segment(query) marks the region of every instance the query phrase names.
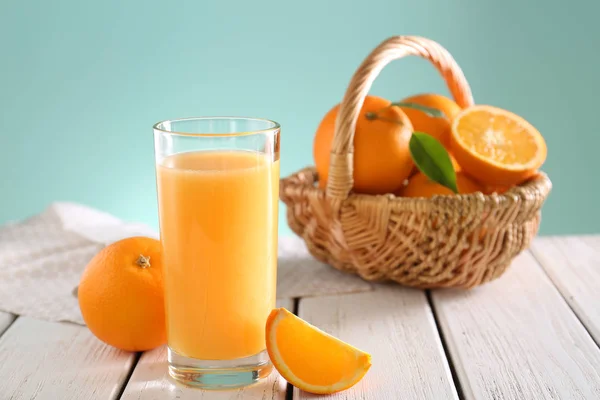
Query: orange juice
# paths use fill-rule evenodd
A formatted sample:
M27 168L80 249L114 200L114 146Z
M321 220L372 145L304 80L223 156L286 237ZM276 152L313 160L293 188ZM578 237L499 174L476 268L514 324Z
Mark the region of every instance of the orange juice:
M181 153L166 157L157 167L157 176L161 238L163 253L168 342L171 349L183 356L206 360L229 360L255 355L265 349L265 322L271 310L275 307L277 249L277 219L279 172L279 161L272 161L273 156L249 151L228 151L224 150Z

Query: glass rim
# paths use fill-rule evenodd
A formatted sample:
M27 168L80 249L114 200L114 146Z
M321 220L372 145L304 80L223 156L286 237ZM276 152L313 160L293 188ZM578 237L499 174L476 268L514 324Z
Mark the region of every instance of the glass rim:
M280 124L272 120L254 117L232 116L204 116L202 117L191 117L171 119L160 121L153 125L153 130L171 135L197 137L229 137L248 136L280 130ZM214 133L206 132L184 132L173 130L164 129L164 124L169 123L173 123L189 121L201 121L203 120L238 120L264 122L272 125L272 126L264 129L240 131L238 132Z

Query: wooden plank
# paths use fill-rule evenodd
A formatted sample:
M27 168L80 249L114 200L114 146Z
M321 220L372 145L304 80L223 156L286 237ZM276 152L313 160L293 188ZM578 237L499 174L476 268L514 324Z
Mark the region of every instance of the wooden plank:
M281 237L279 241L278 273L277 292L278 298L291 298L306 297L335 294L364 292L373 290L373 286L357 276L339 271L330 266L318 261L309 253L303 240L295 236Z
M530 253L525 252L518 256L502 277L490 283L471 290L435 290L432 295L434 306L466 400L469 399L600 399L600 351L574 314Z
M458 397L430 307L424 292L395 285L376 285L375 291L365 293L316 298L302 299L299 306L299 316L327 332L371 354L373 366L361 382L349 389L331 396L332 399L390 400L405 399L454 399ZM294 387L294 399L311 399L315 397Z
M0 312L0 337L6 329L12 324L16 317L12 314L1 311Z
M545 270L554 284L558 289L598 344L600 345L600 236L580 236L578 237L551 237L537 238L532 245L532 252Z
M176 383L169 377L167 369L167 354L166 345L143 354L131 377L121 399L128 400L161 400L165 399L190 400L206 399L215 400L260 400L264 399L275 400L285 400L287 382L274 370L266 380L250 387L237 390L225 391L207 391L186 387ZM285 307L289 310L293 310L293 302L289 300L278 300L277 307Z
M133 364L134 354L121 351L104 344L94 337L90 331L85 327L69 323L58 323L42 321L26 317L19 317L0 338L0 393L3 399L59 399L63 400L90 399L115 399L123 385Z

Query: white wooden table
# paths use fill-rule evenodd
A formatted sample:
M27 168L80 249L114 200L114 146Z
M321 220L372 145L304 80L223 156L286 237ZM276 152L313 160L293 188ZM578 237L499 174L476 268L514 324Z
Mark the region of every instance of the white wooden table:
M501 279L469 291L455 290L422 291L391 285L374 285L315 262L305 252L280 263L278 289L279 303L314 324L372 354L373 366L364 379L352 389L329 397L333 399L389 400L415 399L600 399L600 236L546 237L536 239L530 250L520 255ZM328 398L310 395L291 387L275 372L263 383L239 391L206 392L177 385L167 378L165 349L161 348L141 354L122 352L101 343L85 327L68 323L52 323L0 312L0 399L128 399L266 399L270 400Z

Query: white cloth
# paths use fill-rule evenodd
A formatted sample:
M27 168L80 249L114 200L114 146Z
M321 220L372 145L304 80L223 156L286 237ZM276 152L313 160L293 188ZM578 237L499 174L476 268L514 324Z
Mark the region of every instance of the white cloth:
M42 213L18 223L13 223L0 227L0 310L20 315L24 315L51 321L68 321L83 324L75 292L81 275L89 260L103 247L120 239L132 236L143 236L158 237L157 233L146 225L125 223L111 215L81 205L70 203L54 203Z

